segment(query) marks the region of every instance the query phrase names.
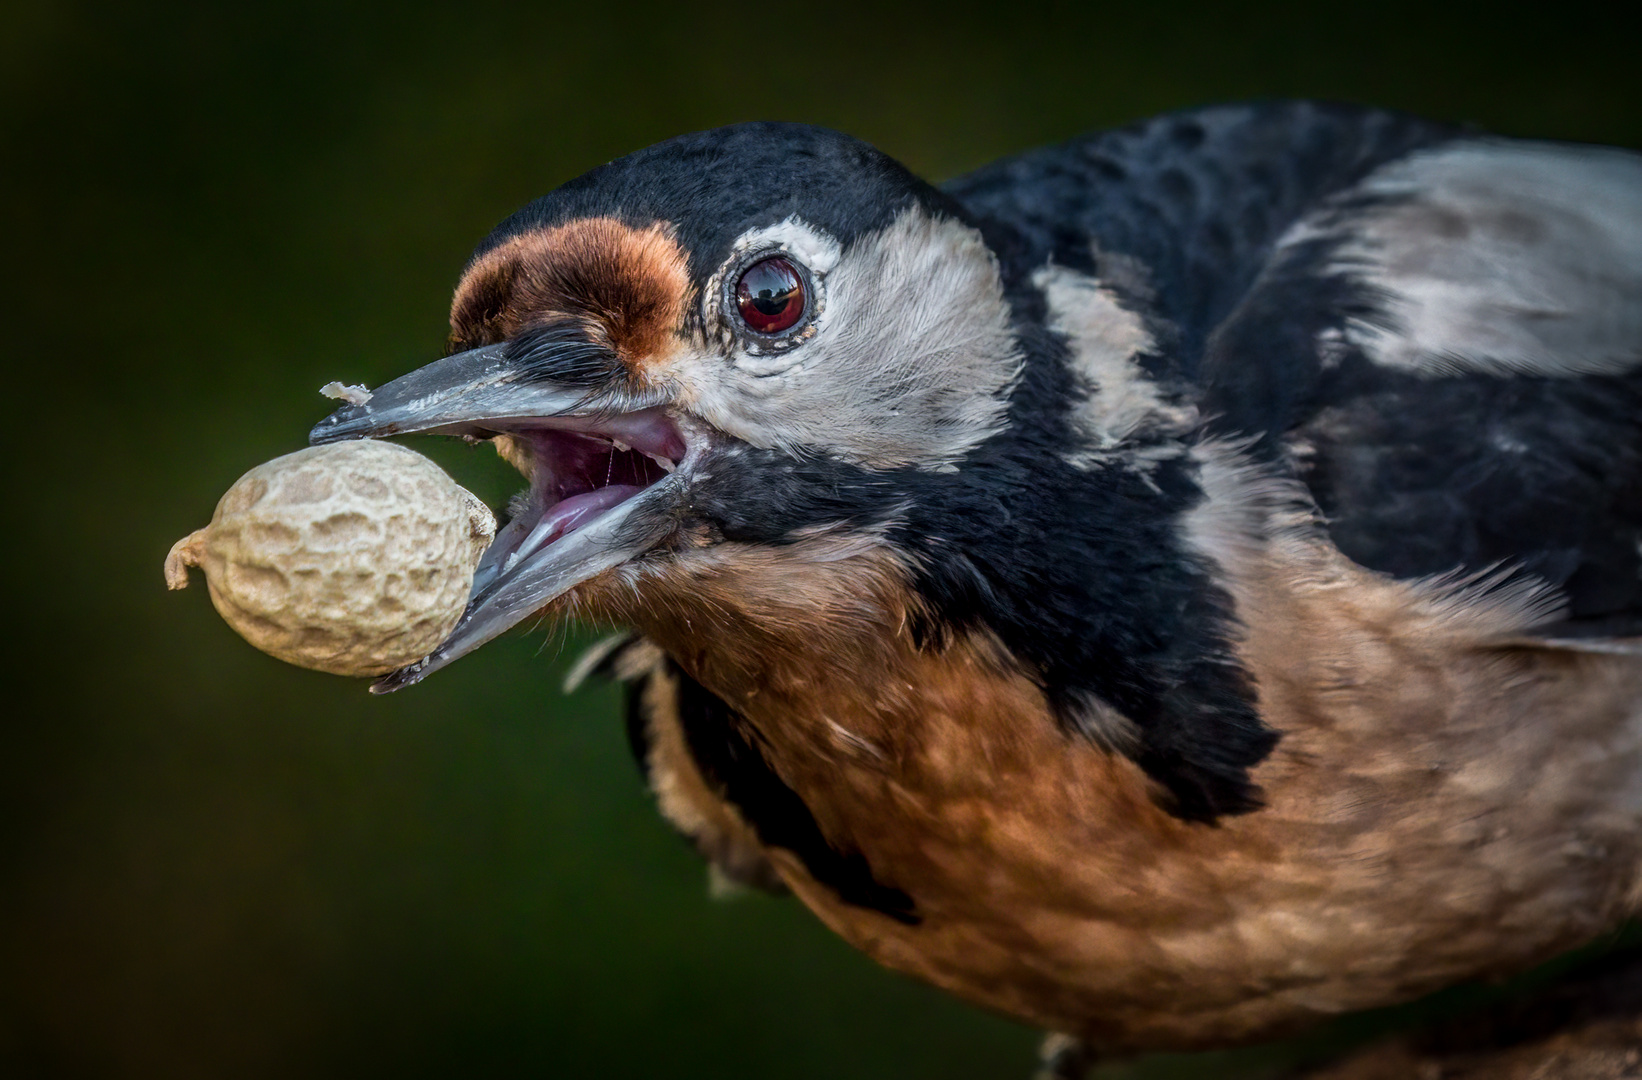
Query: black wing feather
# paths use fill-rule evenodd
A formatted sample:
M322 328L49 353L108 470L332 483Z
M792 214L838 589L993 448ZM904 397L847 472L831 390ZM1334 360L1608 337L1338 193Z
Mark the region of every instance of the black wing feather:
M1210 434L1246 436L1272 463L1292 468L1309 487L1342 551L1364 566L1403 578L1510 566L1563 588L1571 632L1642 634L1642 335L1631 341L1642 307L1642 217L1625 188L1638 163L1617 152L1490 140L1395 113L1299 101L1176 113L997 163L946 186L997 235L1007 276L1018 283L1048 261L1097 275L1122 292L1138 264L1146 281L1124 298L1153 317L1165 355L1141 358L1152 374L1196 397ZM1382 283L1341 269L1341 252L1370 231L1390 203L1408 207L1397 272L1419 277L1434 254L1461 289L1433 303L1455 305L1451 327L1485 327L1490 315L1520 320L1515 338L1550 342L1539 366L1487 356L1490 343L1478 336L1475 356L1438 357L1422 372L1379 361L1353 342L1352 331L1369 325L1392 338L1404 331ZM1518 185L1521 199L1468 206L1440 165L1425 176L1434 189L1447 183L1448 206L1419 206L1421 173L1391 195L1370 181L1393 166L1473 146L1499 149L1506 170L1515 146L1538 184L1608 184L1608 215L1581 222L1578 198ZM1586 251L1566 239L1581 231L1621 238ZM1556 343L1578 342L1586 325L1591 348L1558 358ZM1541 284L1550 300L1545 311L1521 301ZM1501 267L1501 251L1520 255Z

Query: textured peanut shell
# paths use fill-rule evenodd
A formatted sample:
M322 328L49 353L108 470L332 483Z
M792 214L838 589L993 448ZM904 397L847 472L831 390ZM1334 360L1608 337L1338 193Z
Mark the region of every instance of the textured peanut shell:
M487 507L425 457L400 445L371 441L354 441L310 448L266 462L243 475L220 500L210 525L177 542L165 562L168 586L185 588L189 565L204 569L213 606L253 646L288 663L341 675L376 676L423 658L448 636L466 605L477 561L494 536L495 521Z

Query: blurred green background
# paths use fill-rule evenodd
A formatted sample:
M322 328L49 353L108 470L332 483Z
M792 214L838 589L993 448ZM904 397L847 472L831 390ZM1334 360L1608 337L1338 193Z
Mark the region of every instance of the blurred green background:
M557 681L586 634L510 636L408 693L372 699L359 684L286 667L244 646L213 614L203 588L167 595L159 568L170 542L208 519L216 497L247 467L302 445L328 379L377 383L439 353L449 291L472 244L513 207L600 162L682 131L755 117L819 121L865 137L930 177L945 177L1018 149L1174 107L1253 96L1312 95L1395 106L1517 134L1642 144L1635 39L1565 3L1516 22L1505 7L1117 4L925 8L811 3L447 5L103 6L9 0L0 12L0 210L5 236L8 686L0 764L0 1073L19 1076L166 1077L545 1075L623 1077L1026 1077L1035 1034L877 970L834 940L793 901L709 901L698 861L659 821L627 757L609 687L562 698ZM1265 1076L1292 1049L1158 1059L1112 1068L1108 1077ZM517 485L489 451L439 444L429 451L495 504Z

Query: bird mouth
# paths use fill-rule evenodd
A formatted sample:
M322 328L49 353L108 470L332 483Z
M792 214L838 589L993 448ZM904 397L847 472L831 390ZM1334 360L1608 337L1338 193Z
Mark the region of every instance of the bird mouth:
M448 638L426 658L381 677L371 688L374 693L390 692L415 683L522 622L586 580L645 554L675 530L677 500L708 441L659 402L629 394L591 398L587 393L519 377L514 363L501 348L487 347L440 360L389 383L322 421L309 436L312 443L415 433L449 434L498 441L498 449L530 479L528 489L513 500L511 518L480 559L466 608Z
M683 465L692 458L681 428L659 408L593 418L547 417L508 422L503 430L489 429L488 434L507 440L507 456L528 476L530 486L512 501L511 517L479 561L466 610L446 640L425 659L382 677L370 687L374 693L387 693L412 684L503 633L586 580L629 561L656 545L671 529L673 517L664 507L683 486Z
M506 574L532 556L648 491L676 472L688 449L678 426L659 409L618 415L580 430L565 426L527 426L496 434L511 443L509 456L530 479L530 486L510 507L512 517L487 550L476 575L474 594L495 578Z

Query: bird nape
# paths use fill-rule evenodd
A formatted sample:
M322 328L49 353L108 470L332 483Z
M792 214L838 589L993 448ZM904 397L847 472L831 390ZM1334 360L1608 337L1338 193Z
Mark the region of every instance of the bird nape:
M530 481L478 571L467 612L443 646L377 688L408 686L538 612L630 628L584 665L631 682L630 736L663 813L731 879L792 891L835 931L886 965L1055 1032L1063 1074L1096 1053L1230 1045L1529 965L1606 933L1638 910L1642 776L1642 157L1614 149L1495 139L1387 112L1300 102L1192 110L1022 155L935 188L861 141L816 127L758 122L679 137L595 169L514 213L482 241L455 290L450 355L390 383L316 426L314 442L429 431L489 439Z

